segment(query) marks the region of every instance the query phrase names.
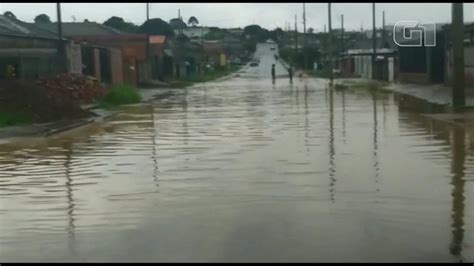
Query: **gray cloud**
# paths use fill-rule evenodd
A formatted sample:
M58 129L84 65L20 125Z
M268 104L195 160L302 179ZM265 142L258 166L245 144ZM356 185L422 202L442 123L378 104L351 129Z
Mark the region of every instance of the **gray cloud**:
M298 29L302 31L302 3L297 3L191 3L151 3L150 16L162 18L167 21L177 16L179 8L182 16L186 19L195 15L201 23L207 26L230 27L243 27L250 24L258 24L270 29L278 27L284 28L287 22L291 22L291 27L294 28L294 15L298 15ZM63 21L72 21L72 15L78 22L87 19L91 21L102 22L112 16L118 16L137 24L143 23L146 16L146 5L142 3L62 3L62 15ZM394 23L399 20L419 20L423 22L449 22L451 17L450 3L381 3L376 5L377 14L376 19L378 27L382 24L382 10L386 11L386 24ZM372 23L371 3L333 3L332 8L332 14L333 28L340 28L340 14L344 14L345 28L354 30L362 28L370 30ZM0 12L11 11L19 18L26 21L32 21L36 15L44 13L50 16L52 20L56 20L56 3L0 3ZM327 14L327 3L306 3L307 19L307 28L311 27L321 32L328 19ZM474 4L465 3L465 21L473 21Z

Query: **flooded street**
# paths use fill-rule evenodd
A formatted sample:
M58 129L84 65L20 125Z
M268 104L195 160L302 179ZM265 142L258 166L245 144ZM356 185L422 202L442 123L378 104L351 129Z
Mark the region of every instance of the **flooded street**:
M244 73L238 77L195 86L188 89L171 89L169 97L138 105L123 107L123 112L106 122L71 134L43 140L2 145L0 151L0 261L334 261L351 262L374 261L445 261L474 260L474 142L471 128L437 121L420 114L428 111L418 104L408 104L397 95L386 93L373 95L364 90L333 91L327 88L327 81L316 79L301 80L295 77L292 85L287 78L277 79L274 85L269 78L248 76Z

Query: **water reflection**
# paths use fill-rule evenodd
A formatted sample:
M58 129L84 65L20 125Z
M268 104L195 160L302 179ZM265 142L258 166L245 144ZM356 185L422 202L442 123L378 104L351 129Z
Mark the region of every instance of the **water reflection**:
M346 106L345 99L345 90L342 90L341 95L342 95L341 99L342 97L342 133L343 143L346 144L346 127L345 110Z
M0 235L2 260L78 260L78 254L90 261L105 260L155 261L160 260L231 261L240 260L281 261L448 261L455 257L469 258L473 252L469 231L473 224L469 211L472 200L467 192L472 190L472 148L463 141L470 132L427 118L392 96L372 95L363 91L334 91L318 80L302 81L297 78L292 86L280 81L272 90L268 80L237 79L233 81L219 82L184 90L171 90L170 96L147 104L123 107L123 112L95 129L66 138L60 137L32 145L22 143L8 148L0 147ZM60 238L69 238L69 248Z
M67 231L69 235L69 239L68 243L70 252L75 256L75 240L74 242L75 234L75 212L74 214L75 202L73 196L73 181L71 175L71 163L73 151L72 148L72 143L66 143L63 147L65 151L65 160L64 164L65 168L66 183L67 199L67 214L69 222L68 221Z
M461 261L465 260L463 252L463 248L465 232L464 228L465 224L464 220L465 214L465 188L466 182L465 178L466 162L466 150L468 147L466 144L466 135L467 125L458 125L447 122L442 122L431 119L421 118L419 114L414 113L414 110L420 110L437 113L445 108L439 105L427 103L411 97L406 97L396 96L401 111L406 112L405 116L410 117L410 122L426 130L426 132L432 135L434 139L442 141L449 144L450 170L450 184L452 185L451 198L451 240L449 246L449 253L457 259ZM410 105L407 102L417 103L416 107Z
M452 142L451 146L452 150L452 160L451 167L452 179L451 184L453 185L452 198L452 238L450 246L450 253L461 258L462 258L463 243L464 235L464 211L465 207L464 200L465 200L464 193L465 180L463 179L465 175L464 171L465 167L465 132L464 128L457 126L452 126L451 133L452 131Z
M329 163L330 191L330 195L331 201L335 202L335 184L336 180L335 175L336 171L335 160L335 147L334 141L335 143L334 130L334 92L332 87L331 87L326 90L328 90L329 98L329 154Z
M157 150L156 135L157 127L156 129L155 107L155 103L153 100L150 104L150 111L152 122L152 126L150 127L151 131L151 136L152 142L151 146L152 150L152 154L151 158L153 162L153 180L156 186L159 186L158 179L158 165Z
M377 117L377 95L374 93L372 93L373 113L373 152L374 164L375 174L374 178L376 186L376 190L378 193L379 189L378 183L379 181L379 166L378 153L377 155L378 149L378 138Z

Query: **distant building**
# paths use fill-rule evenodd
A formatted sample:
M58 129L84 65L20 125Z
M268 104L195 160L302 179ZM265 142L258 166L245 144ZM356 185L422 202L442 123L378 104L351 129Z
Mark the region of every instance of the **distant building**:
M181 30L177 29L174 30L175 35L177 35L181 32L180 31L186 36L191 39L194 38L201 38L201 37L206 35L210 31L209 28L205 27L188 27Z
M397 47L392 38L385 32L385 38L383 38L383 32L380 31L375 40L376 50L377 58L376 56L375 66L372 65L373 43L372 34L368 34L364 33L359 35L354 35L353 43L348 41L352 39L345 40L344 45L346 51L339 53L338 63L338 67L342 75L348 77L359 77L371 79L373 78L379 80L392 81L396 78L398 70L397 65ZM373 76L373 68L375 68L375 76Z
M84 49L83 58L88 69L93 69L94 76L103 81L116 83L122 81L130 84L137 85L151 79L151 58L154 54L147 55L147 48L149 44L149 39L147 35L143 34L128 34L107 26L93 22L69 22L62 24L63 35L72 39L82 44L90 44L105 47L102 49ZM57 23L34 23L36 25L57 34Z

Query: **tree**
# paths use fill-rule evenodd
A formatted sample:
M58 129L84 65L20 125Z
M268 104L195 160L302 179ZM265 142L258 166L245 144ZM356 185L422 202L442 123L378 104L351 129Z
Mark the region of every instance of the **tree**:
M170 25L166 22L161 19L157 18L153 19L148 20L144 23L138 28L138 33L141 33L153 35L157 35L174 36L174 32Z
M3 15L8 18L11 19L17 19L15 15L10 11L6 11Z
M279 27L274 30L269 32L269 34L270 38L271 38L275 41L279 41L283 36L284 35L284 31L280 28Z
M247 35L251 37L249 38L255 41L264 41L270 37L269 35L269 31L260 27L259 25L249 25L244 28L244 33L243 31L244 36Z
M188 21L188 25L192 25L193 27L197 25L198 23L199 25L199 23L198 19L194 16L191 16Z
M182 20L179 18L173 18L175 19L171 19L169 24L173 30L176 29L183 29L187 27L186 23Z
M313 32L314 34L314 29L310 27L309 29L308 27L308 33L312 34Z
M39 14L41 15L36 16L34 20L35 23L51 23L50 17L48 15L44 14Z
M242 35L242 40L244 44L245 49L250 52L254 52L255 51L257 42L263 42L270 38L272 34L267 30L262 28L258 25L250 25L245 27L243 32Z
M125 32L133 33L137 32L138 28L138 26L134 24L129 22L125 22L123 18L114 16L111 17L102 24L118 30Z

